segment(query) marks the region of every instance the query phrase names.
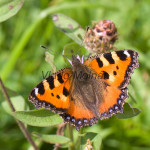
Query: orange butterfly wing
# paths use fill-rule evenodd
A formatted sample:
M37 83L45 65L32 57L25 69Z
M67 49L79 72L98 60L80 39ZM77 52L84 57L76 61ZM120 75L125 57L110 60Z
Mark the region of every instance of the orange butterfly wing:
M128 89L125 87L129 84L130 77L133 72L133 70L139 66L137 56L138 58L138 53L132 50L121 50L119 51L114 51L110 53L106 53L92 57L91 57L84 62L84 64L88 66L94 70L97 74L100 79L105 81L108 85L104 91L103 92L104 96L103 100L100 104L99 109L100 115L100 119L105 119L110 117L114 114L119 112L123 112L123 105L125 101L128 97Z
M38 108L42 108L41 107L49 109L57 113L62 113L66 111L68 109L70 101L69 94L70 87L71 83L72 70L70 69L63 69L59 71L51 76L50 76L44 80L34 88L31 92L29 96L29 100Z
M107 85L106 90L104 93L104 99L102 103L101 103L99 107L100 117L101 120L108 118L109 118L114 114L119 113L117 112L123 113L123 105L125 101L128 97L128 90L127 88L121 89L121 90L113 86L108 86Z
M105 80L109 85L115 86L119 88L123 88L126 87L129 82L130 77L133 71L133 69L137 68L139 66L137 58L138 57L138 53L132 50L121 50L119 51L114 51L110 53L104 53L104 54L91 57L84 62L85 65L87 65L95 71L100 78Z
M68 109L64 114L60 114L65 121L66 122L67 122L75 126L77 130L80 130L81 127L86 126L93 126L91 125L97 122L97 119L93 113L93 111L92 113L89 109L88 110L82 102L75 103L75 101L71 100L70 103L70 105Z

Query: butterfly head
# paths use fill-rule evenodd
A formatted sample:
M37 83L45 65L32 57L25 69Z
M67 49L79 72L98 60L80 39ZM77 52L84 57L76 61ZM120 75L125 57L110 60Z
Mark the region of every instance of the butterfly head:
M72 61L68 59L67 59L72 66L74 66L74 65L79 63L82 64L83 64L83 59L84 61L83 56L80 57L79 55L75 56L76 55L72 55Z

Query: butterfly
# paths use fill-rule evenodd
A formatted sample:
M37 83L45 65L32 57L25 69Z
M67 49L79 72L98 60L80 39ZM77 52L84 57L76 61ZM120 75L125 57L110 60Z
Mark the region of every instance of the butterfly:
M83 61L83 57L72 56L72 61L69 60L73 68L65 68L51 75L36 86L31 92L28 99L38 108L42 108L49 109L54 112L60 115L64 120L64 122L67 122L75 126L78 131L82 127L87 126L91 126L96 123L97 123L98 119L102 120L108 118L117 113L123 113L123 105L128 97L128 91L127 87L132 73L135 68L139 67L138 58L138 52L131 50L120 50L107 53L95 55L90 57Z

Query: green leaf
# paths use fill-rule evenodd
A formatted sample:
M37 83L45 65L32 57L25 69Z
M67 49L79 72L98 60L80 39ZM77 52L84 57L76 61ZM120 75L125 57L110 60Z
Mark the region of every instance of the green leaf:
M100 150L100 149L102 142L102 137L100 133L96 135L92 141L93 143L94 150Z
M70 139L66 137L59 135L47 135L43 134L33 133L33 135L37 137L43 141L49 143L56 144L54 143L61 144L66 144L70 142Z
M62 31L73 40L79 44L80 45L82 45L83 40L85 32L84 30L76 21L69 17L62 14L55 14L51 17L53 17L53 21L56 27L57 27Z
M21 111L25 110L25 101L23 97L21 96L14 96L16 97L12 97L10 98L13 105L16 111ZM3 101L5 102L2 102L2 106L7 113L11 114L12 112L9 105L7 101Z
M124 111L125 112L116 114L116 117L120 119L124 119L133 117L138 115L141 111L137 108L131 108L131 106L127 103L125 103L124 106Z
M24 2L24 0L12 0L14 1L10 0L2 0L4 1L0 1L0 22L2 22L8 19L13 16L19 11L22 6Z
M58 115L53 113L49 110L43 109L37 109L39 110L25 111L19 111L14 113L14 117L23 122L29 125L34 126L44 127L49 126L53 126L59 124L63 122L62 118Z
M90 148L90 147L95 149L93 150L99 150L101 146L102 138L101 134L99 133L100 134L92 133L88 133L84 135L81 139L81 144L80 149ZM91 142L88 142L89 141Z

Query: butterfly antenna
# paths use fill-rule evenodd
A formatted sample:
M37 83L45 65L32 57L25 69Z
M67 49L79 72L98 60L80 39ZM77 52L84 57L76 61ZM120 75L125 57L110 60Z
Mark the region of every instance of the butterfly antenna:
M55 54L59 54L59 53L48 48L42 45L39 46L42 47L42 48L50 51L51 52L53 52L53 56Z

